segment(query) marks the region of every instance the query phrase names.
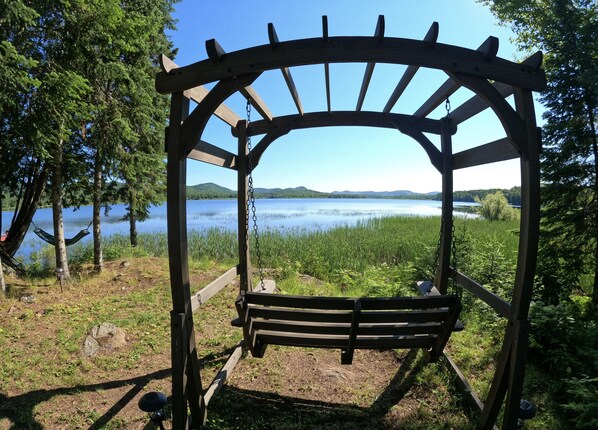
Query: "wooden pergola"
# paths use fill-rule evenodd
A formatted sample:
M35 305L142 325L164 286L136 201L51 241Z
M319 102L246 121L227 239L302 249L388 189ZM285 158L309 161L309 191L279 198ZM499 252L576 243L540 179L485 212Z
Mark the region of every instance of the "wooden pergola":
M535 117L532 92L542 90L546 84L540 51L519 64L497 57L498 39L489 36L476 50L438 43L438 23L433 23L423 40L384 37L384 17L380 16L373 37L333 37L328 34L327 17L322 18L323 32L321 37L280 42L272 23L268 25L269 44L228 53L213 39L206 42L207 59L180 68L165 56L161 57L162 72L156 76L156 88L162 94L171 94L170 124L165 135L168 157L167 190L169 259L173 306L171 313L173 429L200 427L205 423L208 402L222 386L241 355L242 345L238 346L210 386L204 390L200 376L196 347L193 314L211 297L239 276L245 291L252 291L252 272L246 228L248 166L258 167L262 155L274 141L295 129L353 125L395 129L419 143L442 178L442 224L438 264L434 284L441 294L446 294L448 278L454 276L459 285L484 302L508 321L494 378L487 398L482 403L453 361L446 355L446 362L458 377L459 384L475 409L480 411L479 429L494 428L501 408L505 403L502 429L514 429L517 423L530 324L528 316L536 262L539 227L539 155L541 143ZM453 201L453 171L511 159L520 159L522 202L517 270L512 297L502 298L450 266ZM186 202L187 161L196 160L238 171L239 263L199 292L192 294L188 264ZM336 111L331 108L330 77L329 65L334 63L366 63L365 72L354 111ZM507 136L457 153L452 152L452 138L461 124L489 108L495 113ZM324 65L327 111L305 112L291 73L292 66ZM276 117L251 86L264 72L277 69L281 71L298 113ZM420 68L440 70L446 74L446 81L413 113L393 113L393 108ZM384 106L378 111L363 111L362 106L377 63L407 65ZM212 115L229 124L238 142L238 152L233 153L201 139L207 124ZM263 118L249 124L223 103L227 97L239 92ZM429 118L430 114L462 86L475 94L442 119ZM247 137L263 135L250 153L247 149ZM424 133L440 136L440 145L435 145ZM505 99L513 95L514 107ZM215 83L210 91L202 85ZM190 112L191 100L198 105Z

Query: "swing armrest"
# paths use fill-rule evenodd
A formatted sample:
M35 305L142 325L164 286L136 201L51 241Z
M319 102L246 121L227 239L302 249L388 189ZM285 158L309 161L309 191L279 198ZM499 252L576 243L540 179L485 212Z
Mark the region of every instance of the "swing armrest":
M436 287L429 281L418 281L417 284L420 294L424 296L436 296L440 294ZM464 330L464 323L457 319L452 331L456 332Z

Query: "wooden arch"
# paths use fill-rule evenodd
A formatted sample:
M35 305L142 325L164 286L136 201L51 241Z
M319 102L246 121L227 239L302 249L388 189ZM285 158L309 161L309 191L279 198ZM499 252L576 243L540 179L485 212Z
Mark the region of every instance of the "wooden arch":
M268 27L269 44L228 53L214 40L206 41L207 59L181 68L165 57L161 57L162 72L156 76L156 89L163 94L171 93L170 123L166 135L168 159L167 176L168 239L173 308L171 312L173 428L190 429L189 410L193 424L199 428L205 421L209 401L222 385L241 355L240 344L210 386L204 389L200 378L192 314L204 303L238 276L242 285L251 290L251 263L244 233L248 164L258 165L261 156L273 141L295 129L340 125L358 125L396 129L417 141L427 153L432 165L442 174L443 231L435 283L441 293L446 292L449 275L454 274L459 284L508 320L502 348L490 392L484 402L478 398L449 356L446 360L473 406L480 411L479 429L493 428L501 408L505 403L503 429L515 429L522 390L529 324L528 314L536 262L539 227L539 169L540 135L536 126L532 92L542 90L546 84L539 51L520 64L497 57L498 40L491 36L475 50L438 43L438 23L433 23L423 40L384 37L384 17L380 16L373 37L330 37L326 17L322 17L323 37L280 42L272 23ZM522 198L520 237L515 285L510 301L500 297L449 265L453 202L453 170L510 159L520 159ZM185 192L188 159L198 160L238 171L239 264L193 295L189 281ZM355 111L335 111L331 109L329 63L365 62L365 71ZM453 154L451 140L459 125L488 108L492 109L504 128L507 137ZM322 64L325 77L327 110L323 112L305 112L291 73L292 66ZM401 114L390 112L421 67L440 70L447 74L447 80L413 113ZM281 71L297 110L297 114L275 117L251 85L266 70ZM407 65L384 107L374 112L361 111L375 66L379 63ZM203 131L212 115L230 125L239 145L236 154L202 140ZM475 95L452 111L450 118L430 119L430 113L461 87L469 88ZM244 96L264 118L249 124L223 103L227 98L237 92ZM246 137L264 135L251 152L247 152ZM432 133L440 136L440 149L423 134ZM512 95L515 107L504 99ZM210 91L202 85L216 83ZM190 113L190 101L198 104Z

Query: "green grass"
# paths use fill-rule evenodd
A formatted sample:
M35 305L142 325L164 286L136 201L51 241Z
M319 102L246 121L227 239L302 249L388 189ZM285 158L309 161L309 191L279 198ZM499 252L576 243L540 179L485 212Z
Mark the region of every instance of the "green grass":
M415 281L430 278L439 234L439 218L398 217L368 220L352 228L342 227L327 231L308 232L297 230L280 233L262 230L260 238L262 258L268 277L273 276L281 293L307 295L386 296L416 294ZM0 390L4 391L9 380L21 390L30 389L37 381L33 368L42 368L51 384L82 383L89 380L90 368L107 373L120 369L134 368L141 357L168 350L169 332L164 306L170 299L167 285L163 283L142 292L132 291L125 295L109 296L84 305L57 303L46 310L61 322L55 333L55 345L45 344L60 361L48 363L7 346L24 338L23 323L36 320L36 316L24 310L18 319L0 330L0 358L4 364L0 371ZM348 405L329 408L312 405L293 405L290 412L285 411L284 399L266 396L259 399L264 409L256 412L252 408L256 394L226 389L219 397L210 416L209 429L393 428L385 419L385 414ZM457 268L503 297L509 298L514 279L518 241L517 222L491 222L475 219L456 219ZM494 374L496 358L502 344L505 322L484 304L465 292L463 297L464 309L461 315L467 330L453 335L449 344L450 353L483 400L488 391ZM472 425L455 411L463 408L460 399L443 367L434 364L414 372L415 387L434 391L444 417L441 424L428 414L430 404L417 406L401 428L468 428ZM234 266L237 258L236 234L219 230L211 230L204 233L189 232L190 269L193 274ZM125 353L109 359L99 358L92 363L73 357L79 341L90 326L108 320L136 334L136 345ZM529 429L564 428L558 417L559 410L549 393L549 377L530 364L524 393L542 407L539 418L526 425ZM130 248L127 236L113 236L103 242L106 260L142 257L167 257L166 234L140 235L138 247ZM221 362L220 353L240 340L239 332L225 330L212 332L198 338L198 349L214 360L206 362L206 370L213 373ZM198 314L195 323L202 333L211 326L226 326L235 313L230 308L231 297L217 295L206 307L206 311ZM91 261L91 246L79 244L69 249L71 262L75 265ZM53 256L48 251L41 251L33 262L40 274L53 262ZM357 388L355 396L368 396L367 391ZM249 413L255 421L251 426L244 420ZM284 384L283 377L278 377L277 383ZM254 265L256 253L252 249Z

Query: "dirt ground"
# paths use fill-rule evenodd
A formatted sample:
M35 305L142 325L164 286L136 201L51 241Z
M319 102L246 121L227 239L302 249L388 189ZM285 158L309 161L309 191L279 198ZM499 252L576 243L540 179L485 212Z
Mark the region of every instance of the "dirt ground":
M0 383L0 430L28 428L39 429L149 429L156 428L138 408L139 397L150 391L171 392L168 314L170 307L167 261L160 259L145 258L107 263L102 275L92 275L88 268L78 274L81 280L66 287L62 293L52 279L32 286L11 278L13 297L0 299L0 347L4 349ZM423 364L418 354L407 351L356 351L352 366L340 365L340 351L269 346L263 359L243 356L224 389L213 399L215 414L222 422L222 428L248 428L239 420L234 423L227 421L227 400L254 402L255 411L276 401L279 409L294 409L297 413L310 414L322 407L331 408L347 405L365 416L373 413L386 428L396 428L422 414L442 413L437 391L447 392L445 387L431 389L424 384L414 382ZM110 352L101 353L99 357L84 358L72 347L60 348L62 325L76 316L85 327L94 319L83 311L88 304L102 300L115 305L114 315L120 315L118 305L130 295L153 291L157 284L166 291L145 310L143 303L134 303L128 313L161 311L164 324L155 328L160 335L159 348L139 353L134 344L144 339L143 326L129 329L127 347L115 353L123 366L110 366ZM235 285L231 285L212 305L207 304L196 321L199 357L204 361L203 383L205 388L217 370L213 362L214 355L234 345L241 335L227 323L234 315ZM220 274L222 269L212 267L204 270L194 270L192 285L203 285ZM313 428L308 425L288 426L271 424L262 428ZM30 293L35 299L32 304L20 299ZM238 393L246 395L243 400L235 400ZM220 428L216 422L209 428Z

